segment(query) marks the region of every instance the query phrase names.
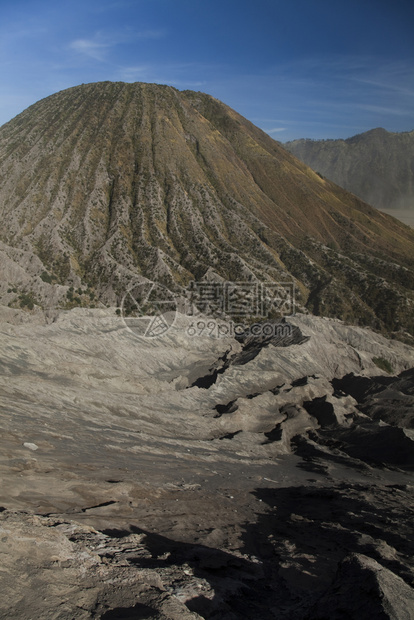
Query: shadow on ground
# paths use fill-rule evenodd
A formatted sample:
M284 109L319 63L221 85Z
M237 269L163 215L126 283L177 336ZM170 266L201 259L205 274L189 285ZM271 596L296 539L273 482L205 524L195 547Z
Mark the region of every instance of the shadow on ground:
M194 582L209 584L208 592L198 594L181 583L181 589L187 592L186 607L204 618L229 619L242 618L268 620L276 618L316 619L312 611L319 600L326 600L341 564L351 554L364 554L401 578L407 584L412 584L414 575L414 543L411 538L413 510L413 500L403 485L374 486L341 484L336 486L320 488L308 487L272 488L258 489L253 494L269 508L253 523L244 523L241 553L231 553L201 545L174 541L166 537L131 526L129 530L105 530L106 535L121 538L131 533L145 534L145 545L149 552L148 558L130 557L129 562L143 569L176 571L182 573L187 566ZM109 612L103 618L157 617L149 607L141 610L134 608ZM376 605L382 604L378 594Z

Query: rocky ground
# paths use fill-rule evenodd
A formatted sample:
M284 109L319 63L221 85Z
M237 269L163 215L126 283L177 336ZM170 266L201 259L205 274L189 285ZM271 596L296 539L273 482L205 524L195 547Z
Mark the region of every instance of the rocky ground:
M44 320L43 316L3 307L1 333L0 571L0 617L5 619L180 618L341 619L414 618L413 504L414 428L414 348L336 320L300 315L290 318L291 330L273 338L217 338L189 330L190 318L181 316L163 338L146 338L133 333L113 311L73 310ZM390 364L391 374L378 367Z

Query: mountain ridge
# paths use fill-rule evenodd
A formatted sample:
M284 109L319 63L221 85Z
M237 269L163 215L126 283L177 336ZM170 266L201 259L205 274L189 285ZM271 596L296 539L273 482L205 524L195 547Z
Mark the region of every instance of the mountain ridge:
M356 135L346 139L328 140L317 140L303 139L291 141L284 144L285 148L313 169L379 209L414 209L414 130L405 132L390 132L380 127Z

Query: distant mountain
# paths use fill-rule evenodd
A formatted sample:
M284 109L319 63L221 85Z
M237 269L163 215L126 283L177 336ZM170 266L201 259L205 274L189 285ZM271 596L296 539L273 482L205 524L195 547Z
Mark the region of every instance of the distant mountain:
M380 127L344 140L317 140L301 139L284 144L285 148L314 170L376 207L382 209L414 209L414 131L402 133L391 133Z
M158 281L176 294L185 295L191 280L295 282L298 307L317 314L336 317L390 331L414 333L414 231L313 172L257 127L210 95L153 84L104 82L78 86L53 95L35 104L0 129L1 303L15 307L93 305L97 303L118 304L132 281Z

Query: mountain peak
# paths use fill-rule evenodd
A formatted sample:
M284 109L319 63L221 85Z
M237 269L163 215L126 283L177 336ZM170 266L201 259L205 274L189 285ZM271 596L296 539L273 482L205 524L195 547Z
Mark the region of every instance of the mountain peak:
M182 295L190 283L212 273L227 281L292 282L296 287L298 308L390 329L411 329L405 299L413 294L414 232L322 178L287 152L282 146L222 102L206 94L156 84L101 82L76 86L41 100L0 129L0 206L3 225L1 237L8 258L28 273L27 261L31 255L40 261L28 279L45 274L56 283L53 293L61 305L69 288L89 287L103 303L118 304L132 280L153 280ZM375 301L379 290L402 302L390 312ZM33 293L41 305L49 293L38 281ZM19 303L8 293L7 303Z

